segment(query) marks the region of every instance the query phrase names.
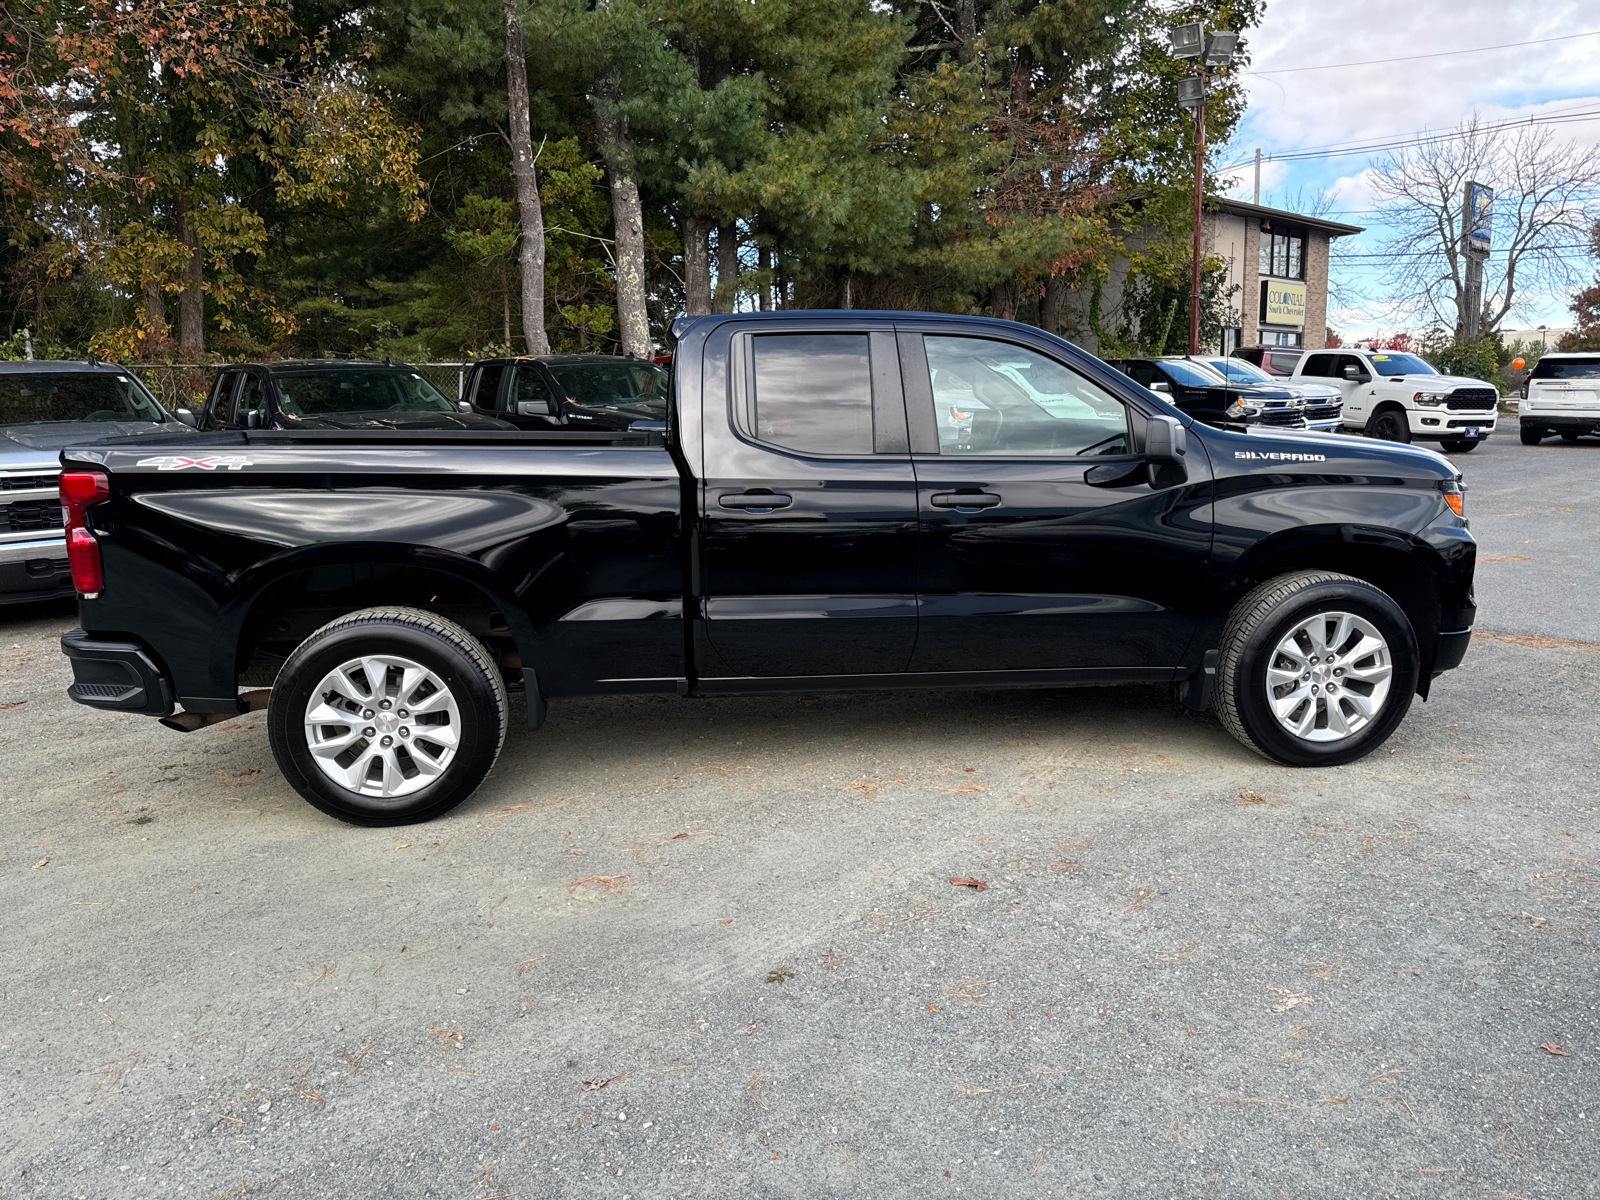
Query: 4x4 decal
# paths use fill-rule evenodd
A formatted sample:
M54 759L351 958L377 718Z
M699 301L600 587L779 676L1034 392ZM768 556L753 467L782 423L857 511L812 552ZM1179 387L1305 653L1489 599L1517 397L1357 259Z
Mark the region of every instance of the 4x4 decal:
M224 468L231 471L252 465L252 460L242 455L210 455L200 457L178 456L158 456L140 460L136 465L140 467L153 467L160 471L180 470L195 468L208 471Z

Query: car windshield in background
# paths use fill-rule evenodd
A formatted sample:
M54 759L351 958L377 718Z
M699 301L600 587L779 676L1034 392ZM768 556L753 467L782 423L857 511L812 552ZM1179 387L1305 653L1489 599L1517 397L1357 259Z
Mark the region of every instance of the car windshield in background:
M291 417L349 413L396 411L412 412L453 411L455 407L438 389L419 374L401 370L377 369L341 369L329 371L285 372L275 376L282 411Z
M668 371L651 363L640 361L568 363L550 363L549 368L565 394L574 403L591 406L599 406L652 404L664 406L669 376Z
M1550 360L1542 358L1534 367L1530 375L1531 379L1580 379L1589 380L1600 379L1600 356L1591 358Z
M1213 387L1226 385L1227 381L1225 377L1213 368L1197 362L1188 361L1162 360L1158 365L1180 385L1194 387Z
M158 423L164 420L160 406L132 375L95 372L72 373L41 371L37 373L0 373L0 425L87 421L138 421Z
M1277 379L1265 370L1244 360L1231 358L1205 360L1205 364L1224 374L1229 382L1246 384L1253 383L1276 383Z
M1430 375L1438 373L1427 362L1413 355L1403 353L1383 352L1370 355L1373 367L1377 374L1383 376L1399 376L1419 374Z

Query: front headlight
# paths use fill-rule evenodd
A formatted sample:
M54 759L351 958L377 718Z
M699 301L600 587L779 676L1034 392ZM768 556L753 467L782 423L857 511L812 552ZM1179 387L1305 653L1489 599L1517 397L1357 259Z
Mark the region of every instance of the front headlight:
M1239 419L1256 416L1262 411L1259 407L1245 404L1241 401L1237 400L1225 410L1224 416Z
M1414 395L1414 403L1425 406L1438 406L1444 403L1449 397L1449 393L1435 393L1419 392Z

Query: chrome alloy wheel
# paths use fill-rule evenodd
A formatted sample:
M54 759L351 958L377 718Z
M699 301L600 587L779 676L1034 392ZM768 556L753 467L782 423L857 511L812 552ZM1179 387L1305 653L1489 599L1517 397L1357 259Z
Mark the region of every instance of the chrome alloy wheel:
M461 733L461 714L455 697L439 675L411 659L391 655L373 655L349 660L330 671L317 687L305 711L304 722L307 745L318 766L329 779L343 788L371 797L398 798L420 790L442 774L455 756Z
M1380 631L1365 618L1346 612L1324 612L1308 618L1291 628L1277 645L1266 667L1267 698L1279 723L1287 732L1308 741L1335 742L1352 736L1376 718L1388 697L1393 669L1389 647Z

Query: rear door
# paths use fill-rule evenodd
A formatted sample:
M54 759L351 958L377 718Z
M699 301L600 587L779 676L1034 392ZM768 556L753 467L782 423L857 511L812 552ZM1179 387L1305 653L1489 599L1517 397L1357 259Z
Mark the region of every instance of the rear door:
M1173 486L1092 487L1084 479L1089 468L1132 458L1134 432L1128 404L1104 385L1037 346L956 327L901 323L899 337L917 482L919 518L919 629L912 672L1113 668L1163 678L1179 662L1195 628L1211 542L1209 469L1203 451L1188 454L1189 481ZM964 442L941 434L975 395L997 417Z
M892 323L872 320L798 319L723 324L711 334L706 348L699 568L698 581L701 682L713 688L789 677L891 674L905 670L916 639L917 502Z

